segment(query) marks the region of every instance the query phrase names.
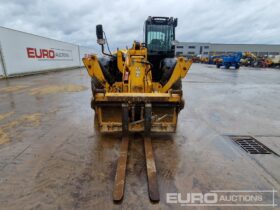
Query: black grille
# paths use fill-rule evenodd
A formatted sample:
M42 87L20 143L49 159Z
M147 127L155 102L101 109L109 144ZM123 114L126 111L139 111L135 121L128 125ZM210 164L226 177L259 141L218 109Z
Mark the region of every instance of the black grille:
M233 141L248 153L253 154L272 154L272 153L278 156L279 156L278 154L273 151L257 140L251 136L229 136Z

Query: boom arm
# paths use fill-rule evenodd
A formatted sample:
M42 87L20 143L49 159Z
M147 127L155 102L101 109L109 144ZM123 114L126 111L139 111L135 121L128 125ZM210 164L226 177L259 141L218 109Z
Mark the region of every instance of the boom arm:
M178 79L181 79L185 77L188 72L189 69L192 64L192 60L187 60L186 62L186 59L182 57L179 57L177 61L177 63L169 80L162 88L161 91L163 93L167 92Z

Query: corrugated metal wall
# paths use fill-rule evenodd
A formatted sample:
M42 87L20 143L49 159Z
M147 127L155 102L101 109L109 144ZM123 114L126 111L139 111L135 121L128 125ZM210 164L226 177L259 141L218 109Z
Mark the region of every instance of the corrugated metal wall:
M276 55L280 54L280 45L258 44L228 44L210 43L188 42L180 42L176 44L176 46L175 51L176 55L184 55L184 56L188 55L192 56L201 54L206 56L216 54L222 54L241 51L242 52L252 52L256 55Z
M4 76L5 74L4 69L4 65L2 56L1 45L1 41L0 44L0 78Z
M3 77L4 75L4 71L2 61L0 58L0 77Z
M94 50L76 45L43 37L10 29L2 27L0 27L0 35L1 53L3 62L0 63L0 75L4 75L5 72L7 76L11 76L19 74L25 74L45 71L66 68L78 67L83 66L81 61L81 57L85 54L91 53L90 54L94 53Z

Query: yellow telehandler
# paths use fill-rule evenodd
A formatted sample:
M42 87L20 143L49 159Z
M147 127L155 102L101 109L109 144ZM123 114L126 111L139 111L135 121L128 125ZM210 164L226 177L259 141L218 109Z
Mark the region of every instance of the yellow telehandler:
M100 57L94 54L82 59L91 78L91 82L93 97L91 102L91 106L95 111L98 129L101 133L112 132L122 132L122 140L116 175L113 196L114 201L122 200L124 192L125 176L129 138L129 133L134 132L143 132L148 180L149 197L153 201L159 201L159 192L157 183L156 170L151 141L151 132L175 132L177 124L178 114L184 106L184 101L182 97L182 83L181 79L185 77L193 61L181 57L175 58L175 28L177 25L177 18L167 17L153 17L149 16L145 22L145 39L143 43L134 41L132 48L121 50L118 49L115 53L110 53L109 46L106 53L103 45L108 44L102 25L96 25L97 42L101 45L102 52L104 56Z

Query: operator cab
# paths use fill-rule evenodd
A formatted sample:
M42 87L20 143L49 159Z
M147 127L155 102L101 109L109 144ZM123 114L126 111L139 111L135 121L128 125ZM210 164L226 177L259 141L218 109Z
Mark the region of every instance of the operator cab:
M153 81L158 81L161 79L162 73L160 69L161 68L160 63L166 58L174 58L175 54L175 49L173 43L175 39L175 28L177 25L177 18L169 17L153 17L149 16L145 22L145 45L148 50L148 58L149 62L153 64L152 73Z
M177 18L170 17L153 17L149 16L147 20L145 22L145 43L147 47L148 51L148 54L153 55L157 55L161 54L174 56L174 48L172 45L172 41L176 40L175 39L175 28L177 25Z

